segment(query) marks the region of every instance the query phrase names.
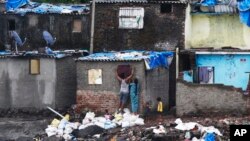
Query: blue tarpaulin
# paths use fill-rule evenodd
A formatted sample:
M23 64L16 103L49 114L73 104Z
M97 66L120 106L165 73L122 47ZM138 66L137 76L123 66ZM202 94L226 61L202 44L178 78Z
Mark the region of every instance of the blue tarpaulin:
M29 3L29 0L7 0L6 5L6 7L7 11L12 10L14 10Z
M43 3L31 2L28 0L20 0L24 3L21 3L17 6L14 9L12 3L6 3L7 11L10 12L18 14L24 15L27 13L31 13L44 14L48 13L63 14L77 13L78 14L87 13L89 12L89 8L88 6L84 4L72 5L65 5L61 4L55 5L47 3ZM25 1L27 1L27 2L23 2Z
M250 27L250 0L241 0L243 1L238 1L238 8L240 17L240 21L244 24L245 24Z
M128 51L116 52L98 53L92 54L88 56L79 58L79 60L102 61L108 60L111 61L117 61L121 60L124 61L143 60L145 61L146 69L148 70L160 67L163 67L168 68L171 63L173 56L173 52L169 51L158 52L154 51L138 51L130 50Z
M207 141L215 141L216 139L215 134L213 133L207 133L204 140Z
M203 0L202 2L201 0L201 5L204 6L215 6L217 4L217 0Z

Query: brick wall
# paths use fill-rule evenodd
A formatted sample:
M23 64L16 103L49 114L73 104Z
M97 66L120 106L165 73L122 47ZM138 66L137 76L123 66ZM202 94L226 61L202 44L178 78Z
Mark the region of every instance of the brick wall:
M150 50L173 50L177 46L181 48L184 46L184 37L185 11L185 4L172 4L172 12L168 13L161 13L160 6L161 8L161 4L134 4L96 4L95 27L95 51L110 50L125 50L129 49ZM145 14L144 15L144 25L143 29L119 29L119 7L144 7Z
M111 112L113 112L118 108L119 104L119 97L116 93L108 91L101 91L95 92L88 90L78 90L77 93L77 105L79 109L81 109L85 108L90 109L95 112L104 112L106 108L107 109Z
M233 87L216 84L211 85L207 84L198 84L188 83L181 80L177 80L176 102L176 114L179 116L191 114L196 114L198 113L203 114L218 113L216 114L233 113L240 113L245 114L249 112L249 97L244 95L242 91Z

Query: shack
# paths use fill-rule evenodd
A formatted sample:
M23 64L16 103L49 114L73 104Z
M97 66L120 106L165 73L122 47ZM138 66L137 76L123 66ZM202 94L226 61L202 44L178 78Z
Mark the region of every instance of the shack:
M73 58L82 54L82 53L59 52L56 54L49 55L45 54L40 54L36 52L25 52L14 55L10 53L6 52L0 52L0 109L27 109L36 109L38 110L46 108L48 106L55 108L65 108L75 103L76 81L76 67Z
M154 109L157 104L156 98L161 97L164 104L164 108L167 109L169 108L169 69L173 56L173 52L169 52L137 51L124 51L122 52L100 53L94 54L86 57L78 58L76 63L77 67L77 104L79 109L87 108L97 112L104 112L105 109L109 109L112 113L113 112L118 109L119 101L119 94L120 86L118 81L116 77L116 72L118 67L127 66L134 68L134 75L133 77L138 79L140 88L139 101L140 112L142 113L146 102L150 103Z
M28 1L10 1L10 5L7 1L6 6L6 11L1 7L0 14L0 42L5 45L4 48L0 46L0 50L3 50L11 44L10 40L8 35L9 31L15 31L23 38L27 38L27 42L20 50L30 51L37 50L47 45L43 38L42 34L44 30L48 31L56 38L56 42L53 46L53 50L78 49L89 49L89 34L90 24L89 17L90 19L89 10L89 5L85 4L81 4L75 5L76 4L67 5L59 4L55 5L46 3L40 3ZM14 7L12 4L14 4L20 7Z

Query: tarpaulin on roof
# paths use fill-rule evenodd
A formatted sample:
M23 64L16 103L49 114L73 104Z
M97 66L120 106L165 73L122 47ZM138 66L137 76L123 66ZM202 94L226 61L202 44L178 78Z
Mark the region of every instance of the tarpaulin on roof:
M79 60L96 61L129 61L144 60L146 67L147 70L153 69L159 67L163 67L168 68L172 61L173 56L173 52L169 52L163 51L165 52L146 51L138 51L128 50L130 51L114 52L102 53L98 53L92 54L88 56L79 58Z
M217 4L217 0L204 0L200 2L202 3L201 4L204 6L215 6Z
M244 24L245 24L250 27L250 0L241 0L243 1L238 1L238 8L240 17L240 21Z
M23 7L18 6L20 7L13 9L7 9L8 12L12 12L14 13L23 15L27 13L31 13L44 14L48 13L65 14L73 14L71 13L78 14L87 13L89 12L89 8L88 6L83 4L73 5L65 5L59 4L61 5L55 5L47 3L41 3L33 2L29 2L28 4L26 3L22 5L21 6Z
M7 11L12 10L14 10L29 3L29 0L7 0L6 5L6 7Z

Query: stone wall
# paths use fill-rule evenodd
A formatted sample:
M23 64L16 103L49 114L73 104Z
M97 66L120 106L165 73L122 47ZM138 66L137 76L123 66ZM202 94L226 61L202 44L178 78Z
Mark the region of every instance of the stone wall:
M186 4L172 4L172 11L169 13L161 13L161 4L127 4L123 4L96 4L95 25L95 39L94 37L95 45L95 51L110 50L125 50L129 49L150 50L173 50L177 46L181 48L184 46L184 32L185 12ZM119 29L119 7L144 7L145 14L144 15L144 25L143 29Z
M230 113L241 113L243 114L249 112L249 99L247 96L243 95L242 91L229 86L226 86L218 84L198 84L188 83L181 80L177 80L176 102L176 114L179 116L193 114L198 114L198 113L202 114L219 113L217 114Z

